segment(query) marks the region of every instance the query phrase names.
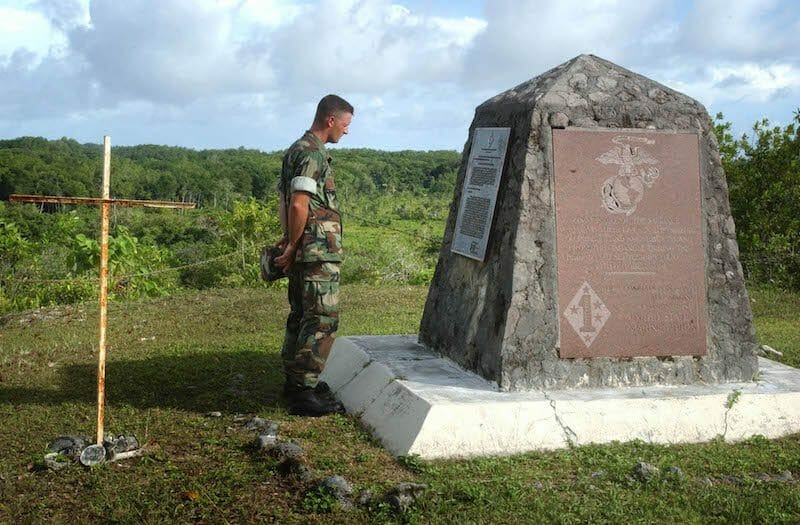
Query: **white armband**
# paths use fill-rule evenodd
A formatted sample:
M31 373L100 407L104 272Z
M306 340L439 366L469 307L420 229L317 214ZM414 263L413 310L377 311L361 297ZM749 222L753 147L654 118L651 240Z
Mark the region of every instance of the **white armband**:
M292 193L298 191L302 191L310 193L315 194L317 190L317 182L313 178L304 176L296 176L291 181L290 188Z

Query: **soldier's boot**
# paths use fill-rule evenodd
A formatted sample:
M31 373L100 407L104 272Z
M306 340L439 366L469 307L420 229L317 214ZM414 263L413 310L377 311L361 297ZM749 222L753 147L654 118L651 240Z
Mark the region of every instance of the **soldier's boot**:
M344 408L342 404L334 399L317 393L316 388L304 387L298 387L287 383L284 387L284 395L289 403L289 414L312 417L318 417L334 413L344 413Z
M337 407L337 412L343 414L345 413L345 409L343 404L338 400L335 397L327 382L321 381L314 387L314 391L317 396L318 397L327 401L333 404Z

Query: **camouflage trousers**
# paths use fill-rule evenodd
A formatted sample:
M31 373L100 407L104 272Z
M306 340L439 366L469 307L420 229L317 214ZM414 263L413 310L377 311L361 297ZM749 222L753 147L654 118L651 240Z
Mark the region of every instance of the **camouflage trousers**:
M289 274L288 298L290 306L282 352L282 356L287 387L315 387L331 349L338 326L339 270L340 263L316 262L314 263L296 263L292 265Z

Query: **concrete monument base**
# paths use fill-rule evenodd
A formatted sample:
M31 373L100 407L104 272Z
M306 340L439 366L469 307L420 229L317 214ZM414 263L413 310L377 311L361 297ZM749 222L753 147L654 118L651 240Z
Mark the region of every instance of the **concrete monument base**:
M800 432L800 370L759 357L759 374L756 382L700 385L628 387L515 392L503 392L494 384L419 346L416 335L342 337L336 340L321 379L327 382L350 413L357 414L389 451L396 455L416 454L423 458L434 458L500 455L594 443L640 439L651 443L686 443L707 441L719 436L731 442L757 435L773 438Z

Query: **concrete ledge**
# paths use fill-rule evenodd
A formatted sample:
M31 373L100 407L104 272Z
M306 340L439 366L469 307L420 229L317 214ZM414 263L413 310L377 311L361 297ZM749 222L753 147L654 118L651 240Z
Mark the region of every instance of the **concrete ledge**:
M575 445L639 439L655 443L686 443L707 441L720 435L730 442L757 435L773 438L800 432L800 370L765 359L759 358L760 374L757 382L712 385L666 386L514 392L500 392L496 385L427 350L417 343L414 335L342 337L336 340L321 379L327 382L350 413L360 414L362 420L391 453L398 455L417 454L424 458L458 457L513 454L532 450L555 449Z

